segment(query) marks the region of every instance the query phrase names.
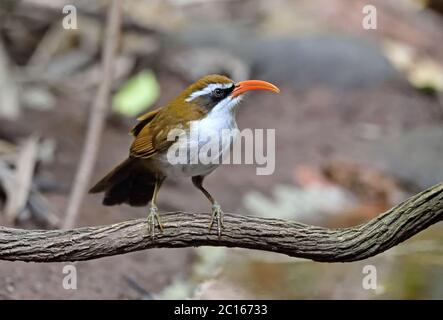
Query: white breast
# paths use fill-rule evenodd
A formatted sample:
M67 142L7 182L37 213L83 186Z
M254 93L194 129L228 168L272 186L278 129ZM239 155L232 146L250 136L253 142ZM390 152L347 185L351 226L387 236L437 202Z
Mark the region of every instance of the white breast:
M188 151L186 163L171 164L166 154L161 155L160 161L163 172L168 176L176 176L189 177L199 175L207 175L220 165L224 154L229 150L238 132L238 128L235 119L234 107L240 100L239 98L230 99L224 104L220 103L201 120L192 122L190 128L189 132L186 133L186 137L180 137L178 141L172 147L176 149L181 148Z

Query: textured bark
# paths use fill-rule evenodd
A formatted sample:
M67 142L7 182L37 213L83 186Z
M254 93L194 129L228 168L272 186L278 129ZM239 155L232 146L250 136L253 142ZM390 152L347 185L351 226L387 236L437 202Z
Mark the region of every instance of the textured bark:
M215 229L208 231L209 214L186 213L178 212L160 214L166 230L153 241L147 231L146 219L131 220L106 226L80 228L69 230L25 230L0 227L0 260L15 260L41 262L87 260L152 248L171 248L197 246L216 246L237 247L269 251L325 262L345 262L365 259L385 251L441 220L443 215L443 182L410 198L401 204L362 225L341 229L330 229L289 221L225 214L225 228L219 240Z

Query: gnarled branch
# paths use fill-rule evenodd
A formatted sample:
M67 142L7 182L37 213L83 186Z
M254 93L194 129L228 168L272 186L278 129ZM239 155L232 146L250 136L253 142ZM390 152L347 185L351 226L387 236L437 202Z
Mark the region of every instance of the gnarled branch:
M218 239L216 230L208 231L209 214L175 212L162 214L162 219L166 227L164 232L153 241L147 231L146 219L131 220L106 226L78 228L70 230L25 230L0 227L0 260L15 260L39 262L87 260L152 248L163 248L201 246L218 246L237 247L276 252L298 257L327 262L343 262L361 260L383 252L409 238L443 218L443 182L413 196L401 204L364 224L354 227L335 230L288 221L229 214L225 215L225 227L221 239Z

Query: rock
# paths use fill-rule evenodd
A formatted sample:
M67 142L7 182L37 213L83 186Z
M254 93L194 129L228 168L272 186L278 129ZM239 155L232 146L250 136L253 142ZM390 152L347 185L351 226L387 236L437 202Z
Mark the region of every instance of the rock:
M228 75L233 79L238 81L249 78L250 72L248 64L241 60L235 55L221 49L211 48L199 48L197 49L182 50L170 56L170 62L167 66L173 71L178 73L190 82L193 82L206 75L215 73Z
M309 38L260 40L246 48L242 56L248 61L252 62L256 77L265 79L269 81L278 83L282 81L292 83L294 87L302 90L317 86L325 86L343 89L368 88L377 87L391 81L401 81L401 76L385 57L374 43L358 38L339 36L320 36Z
M442 163L443 155L443 128L435 126L429 126L425 127L420 127L411 131L395 137L389 137L380 142L376 147L375 155L378 161L387 171L396 175L401 178L416 184L420 189L424 189L442 181L443 181L443 167Z
M29 86L24 88L21 92L20 100L22 100L23 105L34 110L45 111L53 110L56 105L56 99L54 95L46 88L42 86Z
M272 82L290 84L295 88L302 90L315 86L327 86L341 89L370 88L384 85L388 82L405 82L402 76L390 63L375 43L366 39L343 35L319 35L307 37L263 38L254 35L240 28L234 30L229 26L213 26L206 28L191 28L182 32L177 39L185 46L196 48L219 48L234 54L244 61L249 63L253 77L265 79Z

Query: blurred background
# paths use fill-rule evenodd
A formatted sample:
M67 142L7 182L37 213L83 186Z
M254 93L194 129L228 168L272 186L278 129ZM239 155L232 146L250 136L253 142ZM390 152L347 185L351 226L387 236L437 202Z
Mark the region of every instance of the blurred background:
M227 212L287 219L329 227L346 227L365 222L411 195L443 180L443 1L439 0L352 0L207 0L122 0L122 30L112 83L111 103L91 184L126 157L132 138L127 134L139 113L162 105L199 77L211 73L223 73L236 80L255 78L273 82L281 88L281 95L255 94L239 107L237 119L240 128L274 128L276 132L276 169L273 175L257 177L254 165L228 165L218 169L206 179L206 184ZM91 106L100 83L101 53L109 1L63 0L1 0L0 5L0 225L28 228L60 228L81 154ZM376 299L443 299L443 225L437 224L402 244L374 258L354 263L324 264L259 251L208 247L176 249L156 249L77 263L78 290L64 290L62 285L64 263L38 264L0 261L0 299L76 298L147 299L191 298L196 299L274 298L279 299ZM209 211L208 202L187 179L166 182L159 197L159 211ZM89 195L84 199L77 226L102 225L146 216L148 208L103 207L100 195ZM76 6L77 29L62 28L63 8L67 3ZM377 271L377 289L365 290L362 285L365 265L374 265ZM370 3L376 10L376 29L365 29L362 24L366 15L363 8Z

